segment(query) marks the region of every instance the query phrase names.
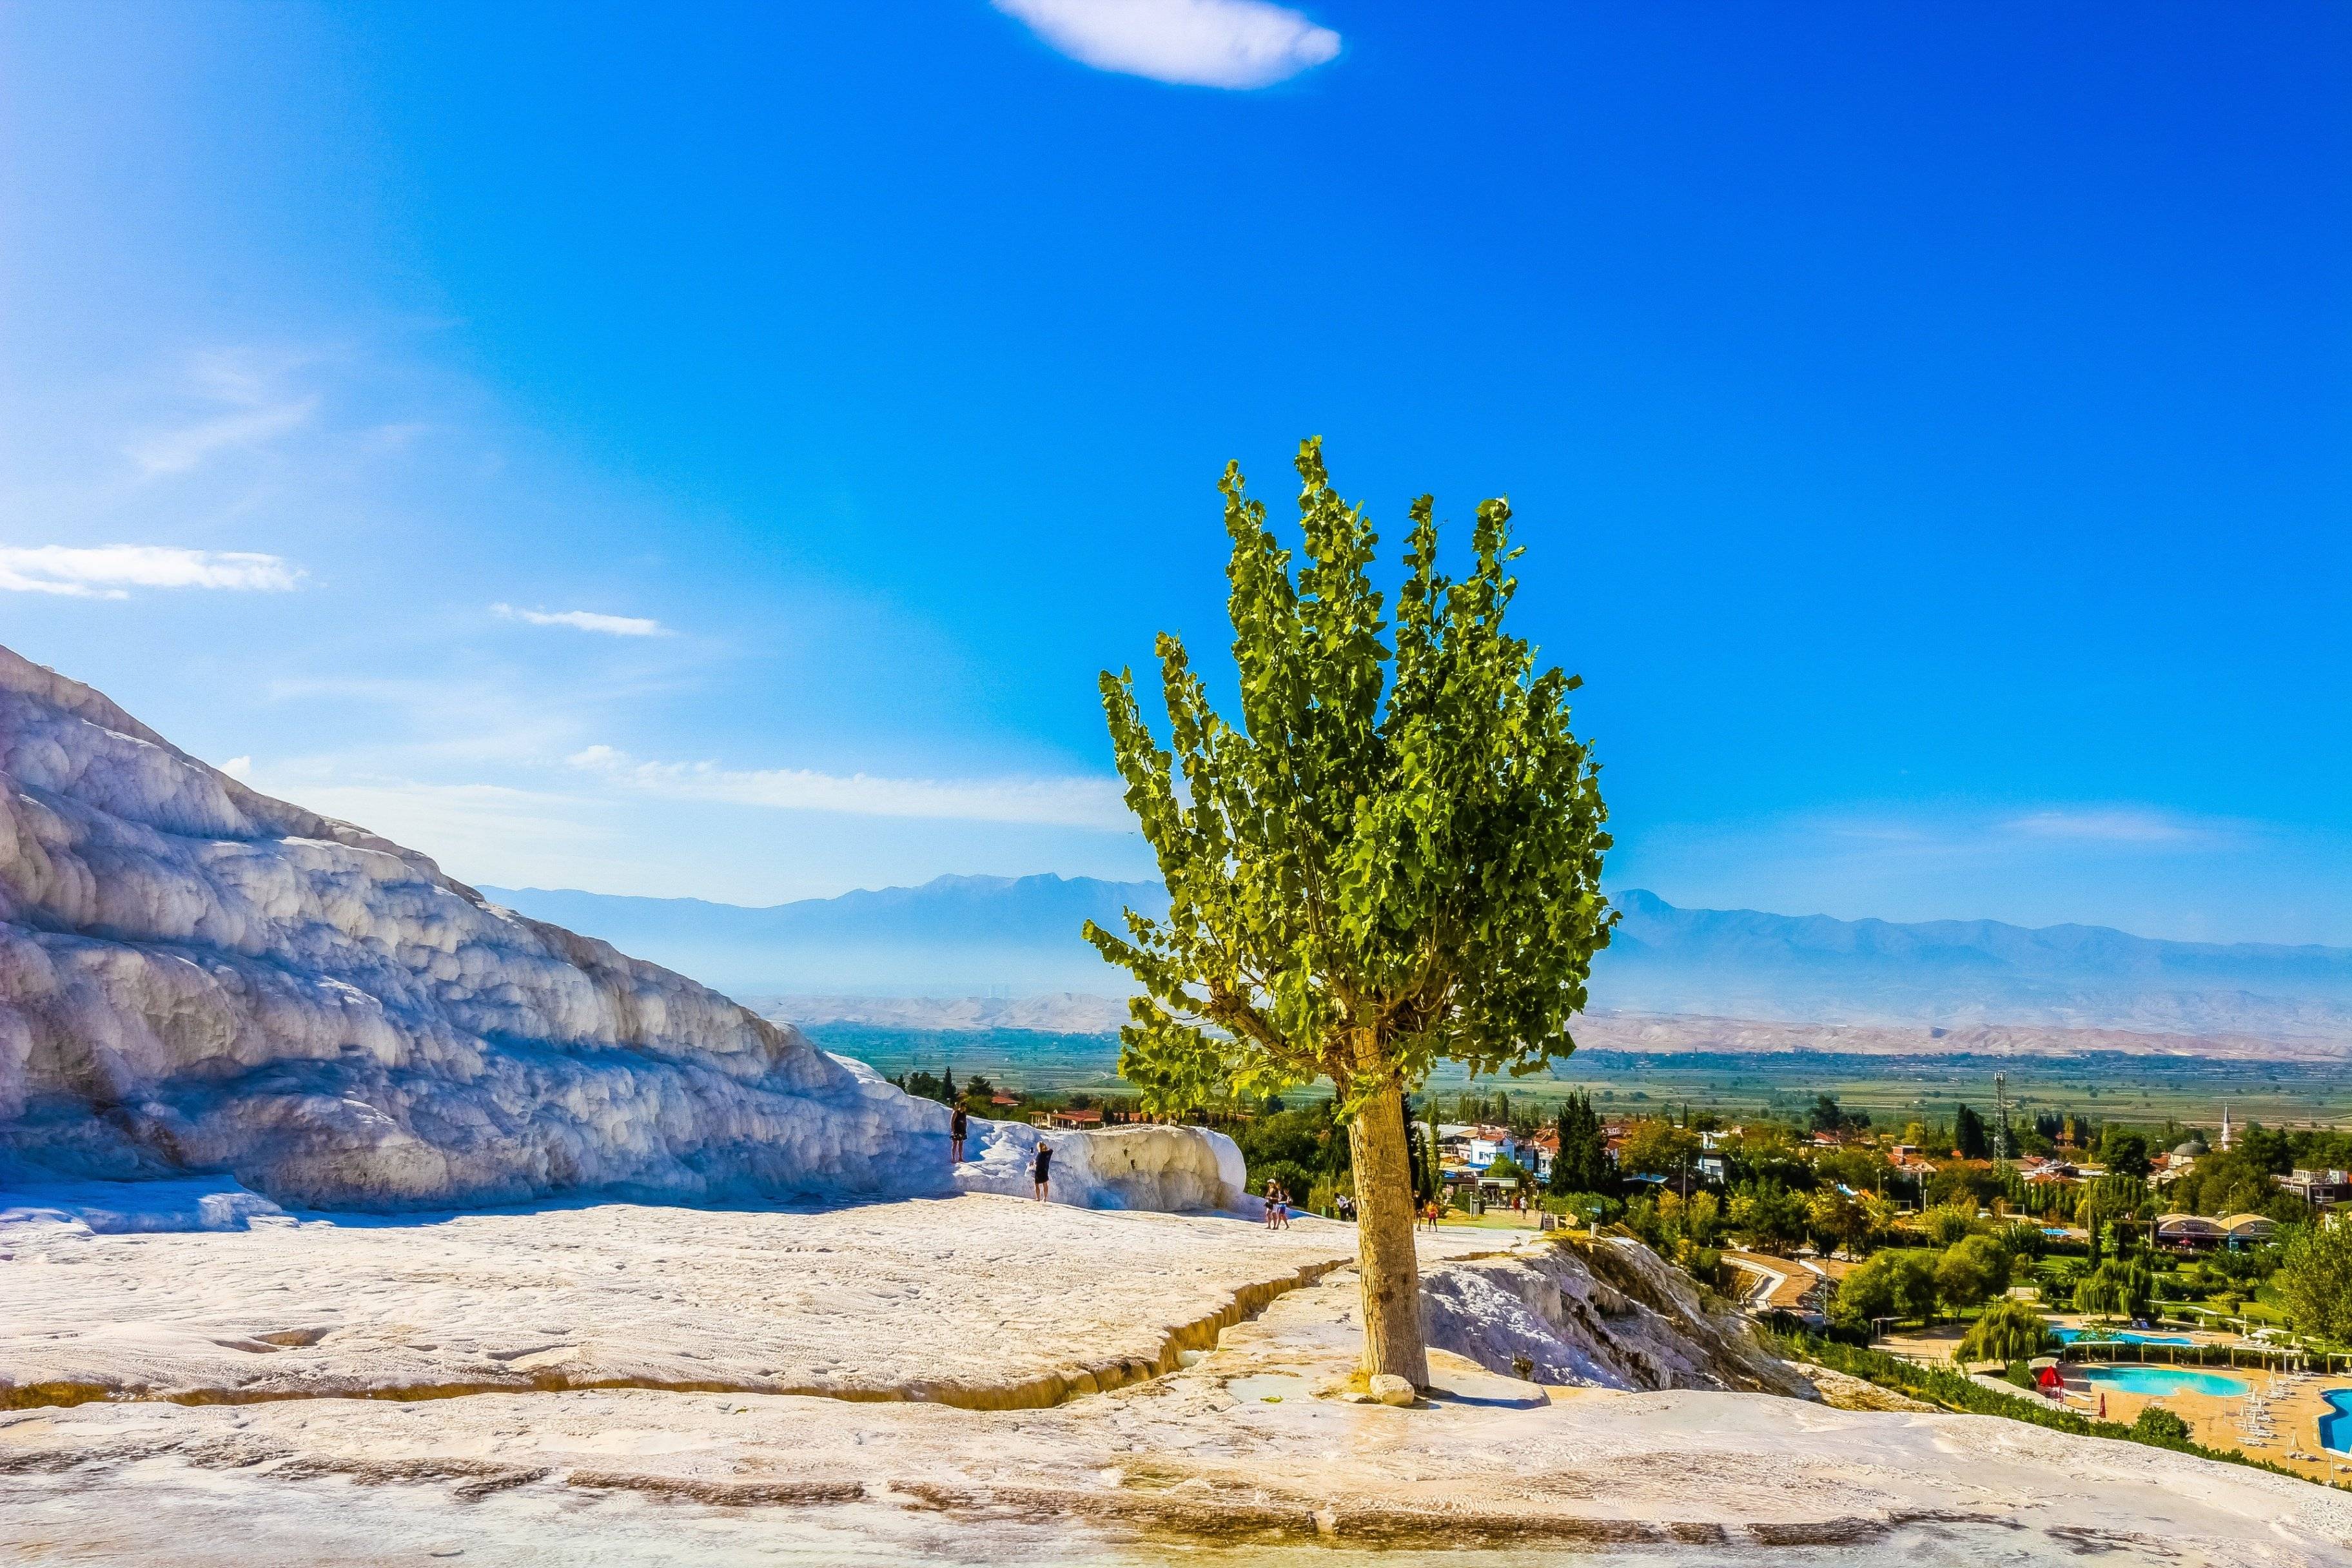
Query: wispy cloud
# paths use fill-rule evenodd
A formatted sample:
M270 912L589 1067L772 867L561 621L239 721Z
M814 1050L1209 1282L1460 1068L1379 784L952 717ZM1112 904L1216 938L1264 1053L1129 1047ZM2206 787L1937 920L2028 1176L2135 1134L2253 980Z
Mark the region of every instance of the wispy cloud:
M287 384L312 366L315 356L306 351L218 349L193 356L184 365L184 384L197 405L177 421L149 431L126 444L124 453L147 478L182 475L200 468L218 454L262 447L311 423L322 405L320 395Z
M1096 68L1178 84L1243 89L1268 86L1332 59L1341 47L1339 36L1289 8L1262 0L992 0L998 9L1021 20L1054 48Z
M567 758L572 764L635 790L680 800L862 816L1029 824L1117 830L1133 826L1116 781L1106 778L1015 778L969 780L897 779L863 774L845 776L795 769L736 772L710 763L682 763L638 760L608 746L595 744Z
M642 846L637 837L600 818L593 802L562 793L496 784L424 782L394 774L352 773L329 760L310 759L241 778L264 793L361 827L425 854L459 880L520 880L573 886L581 879L626 887L638 868L614 854Z
M165 546L117 544L103 546L0 547L0 591L28 592L74 597L123 599L132 587L285 591L296 588L303 572L277 555L250 552L222 552Z
M317 397L305 397L215 416L173 429L151 434L132 443L125 451L141 470L151 476L176 475L194 469L218 452L263 445L308 423L318 408Z
M2044 810L2016 817L2001 825L2009 832L2033 837L2071 840L2119 847L2192 847L2221 844L2235 837L2233 825L2190 818L2175 814L2140 807Z
M495 615L541 626L562 626L602 635L638 637L674 635L656 619L617 616L581 610L552 612L528 610L501 603L489 606Z

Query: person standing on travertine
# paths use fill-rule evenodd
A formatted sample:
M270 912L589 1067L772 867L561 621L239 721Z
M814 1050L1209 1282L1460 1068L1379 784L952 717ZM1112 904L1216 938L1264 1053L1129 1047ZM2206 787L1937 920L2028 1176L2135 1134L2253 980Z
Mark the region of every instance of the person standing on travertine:
M1041 1139L1035 1152L1033 1173L1035 1189L1035 1196L1040 1202L1048 1198L1050 1165L1052 1157L1051 1145Z
M950 1163L959 1165L963 1162L968 1126L968 1114L962 1104L957 1104L951 1110L950 1131L951 1142Z

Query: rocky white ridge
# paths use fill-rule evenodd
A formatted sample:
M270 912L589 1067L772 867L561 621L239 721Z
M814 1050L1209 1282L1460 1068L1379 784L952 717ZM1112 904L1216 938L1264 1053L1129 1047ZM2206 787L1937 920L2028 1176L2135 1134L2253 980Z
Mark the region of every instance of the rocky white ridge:
M949 1190L945 1108L913 1098L694 981L491 903L415 851L258 793L181 751L96 691L0 647L0 1174L118 1179L220 1171L277 1202L341 1207L457 1207L594 1190L678 1198L884 1195ZM1128 1193L1077 1179L1091 1163L1073 1156L1067 1197L1120 1207ZM1165 1155L1188 1170L1204 1156L1171 1148Z
M1246 1196L1246 1163L1234 1142L1223 1134L1199 1128L1159 1126L1125 1127L1087 1133L1049 1133L1023 1123L974 1121L966 1163L955 1169L954 1179L959 1191L1026 1197L1034 1194L1033 1163L1039 1142L1050 1141L1055 1151L1049 1169L1054 1199L1084 1207L1176 1212L1237 1208L1262 1216L1264 1201Z

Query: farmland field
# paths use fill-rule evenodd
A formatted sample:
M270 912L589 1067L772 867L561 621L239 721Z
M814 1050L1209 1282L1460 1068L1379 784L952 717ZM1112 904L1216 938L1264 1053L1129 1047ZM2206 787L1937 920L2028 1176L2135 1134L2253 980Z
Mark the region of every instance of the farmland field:
M2011 1102L2021 1112L2077 1111L2107 1121L2212 1125L2225 1100L2234 1119L2273 1125L2352 1122L2352 1079L2339 1064L2106 1054L2067 1057L1850 1055L1835 1053L1633 1053L1593 1049L1554 1063L1550 1073L1519 1079L1470 1079L1456 1069L1442 1069L1429 1090L1445 1097L1474 1088L1551 1101L1582 1089L1611 1111L1690 1107L1737 1113L1775 1110L1790 1115L1821 1092L1889 1121L1948 1119L1956 1104L1990 1107L1995 1072L2006 1072ZM925 1030L829 1023L806 1029L824 1048L866 1060L885 1074L949 1067L961 1081L978 1072L998 1084L1028 1089L1121 1093L1116 1037L998 1029Z

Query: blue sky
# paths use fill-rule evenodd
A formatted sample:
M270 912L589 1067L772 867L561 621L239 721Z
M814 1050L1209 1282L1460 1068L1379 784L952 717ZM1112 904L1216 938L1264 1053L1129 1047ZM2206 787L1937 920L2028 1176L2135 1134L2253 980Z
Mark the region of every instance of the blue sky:
M1170 627L1216 651L1223 586L1213 479L1231 456L1280 507L1296 438L1321 432L1340 486L1393 524L1423 489L1454 518L1507 492L1529 545L1520 613L1548 655L1580 671L1621 839L1611 879L1685 902L1864 915L2091 921L2167 935L2352 942L2352 15L2339 6L1261 5L1240 0L873 0L855 6L7 5L0 37L0 641L97 685L187 747L268 789L414 842L469 879L764 902L962 871L1144 875L1149 857L1118 822L1092 680Z

